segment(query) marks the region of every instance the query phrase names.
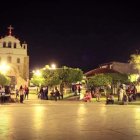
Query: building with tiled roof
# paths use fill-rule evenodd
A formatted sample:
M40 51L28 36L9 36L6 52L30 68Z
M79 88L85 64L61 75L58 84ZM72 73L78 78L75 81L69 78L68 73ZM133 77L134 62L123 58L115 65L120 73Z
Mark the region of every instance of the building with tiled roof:
M133 64L127 63L117 62L113 61L113 62L106 63L99 65L99 68L94 69L87 72L85 74L86 77L90 77L96 74L109 73L114 73L129 74L136 74L139 72L135 69Z

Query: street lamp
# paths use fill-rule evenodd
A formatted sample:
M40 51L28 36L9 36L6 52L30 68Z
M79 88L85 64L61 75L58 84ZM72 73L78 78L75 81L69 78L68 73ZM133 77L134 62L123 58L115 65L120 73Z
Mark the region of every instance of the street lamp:
M54 70L59 68L56 68L56 64L52 63L54 64L48 65L47 65L42 69L44 70L49 69L50 70Z
M33 70L33 74L34 74L39 77L41 76L41 74L40 70Z
M56 69L56 64L52 64L51 67L51 69Z

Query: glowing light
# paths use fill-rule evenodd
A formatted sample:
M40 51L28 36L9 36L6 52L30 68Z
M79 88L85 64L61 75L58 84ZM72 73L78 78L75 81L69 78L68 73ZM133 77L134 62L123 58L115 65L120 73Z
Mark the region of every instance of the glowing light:
M56 65L54 64L52 64L51 67L51 69L56 69Z
M41 76L41 74L40 70L33 70L33 73L37 76Z
M2 62L0 65L0 73L5 74L9 71L10 67L6 62Z

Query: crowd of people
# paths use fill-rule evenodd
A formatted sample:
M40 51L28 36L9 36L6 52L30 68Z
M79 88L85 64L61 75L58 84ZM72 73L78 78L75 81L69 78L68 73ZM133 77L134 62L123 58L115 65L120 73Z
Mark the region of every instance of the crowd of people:
M128 103L126 102L136 101L137 95L137 91L136 86L132 84L128 85L121 84L118 89L117 94L115 96L117 95L118 101L119 102L123 104ZM73 85L72 88L72 92L80 95L80 100L82 100L86 102L91 102L93 97L94 98L95 98L97 102L100 102L101 95L102 91L101 92L101 87L97 87L93 88L93 86L90 90L86 90L85 93L81 92L81 86L80 84L78 85ZM58 100L63 99L63 88L60 88L60 92L59 89L56 87L54 87L49 93L48 86L43 87L43 85L37 93L39 99L44 100L53 100L57 101ZM29 91L28 85L27 87L26 84L23 88L22 84L19 89L17 87L16 92L16 100L19 96L20 103L24 103L23 102L24 99L28 99ZM105 94L106 100L106 104L114 104L114 95L111 93L107 94ZM0 91L1 99L3 102L5 98L4 97L5 93L10 93L10 91L6 88L0 86Z
M11 99L12 90L11 90L10 86L0 86L0 95L1 99L0 97L2 103L6 102L6 101ZM18 96L20 98L20 102L23 103L23 99L26 99L27 98L28 100L29 88L26 86L23 88L22 84L19 89L17 87L15 95L17 100Z
M120 87L118 91L118 101L122 102L123 104L127 102L136 101L137 94L137 90L135 85L130 85L126 86L122 84L121 86L120 84Z
M61 92L59 91L57 87L54 88L54 90L53 88L49 94L48 86L44 87L42 86L39 91L37 91L38 98L42 100L49 100L49 99L57 101L58 100L63 99L63 92L61 89ZM29 87L25 85L26 86L22 86L22 84L20 87L15 89L15 97L16 101L20 101L18 102L23 103L23 102L26 98L28 101L29 93ZM5 87L0 86L0 98L1 96L0 100L1 102L5 102L5 95L7 92L9 93L9 98L11 95L10 96L11 92L10 90L8 91L7 90Z
M28 99L29 92L29 88L25 85L25 87L24 87L21 85L19 89L16 89L16 98L20 97L20 103L24 103L23 102L24 99Z
M79 95L81 92L81 88L82 88L81 84L72 84L72 93L76 94L74 95Z
M38 94L38 98L43 99L44 99L48 100L50 96L51 101L52 100L54 99L56 102L59 98L59 100L62 99L63 99L63 92L62 91L60 92L56 86L55 88L51 90L49 97L48 94L48 86L44 87L45 88L41 87L39 93Z
M137 95L137 91L136 86L132 84L128 85L125 85L123 84L119 86L118 90L116 95L112 95L114 94L112 92L107 94L105 94L106 100L106 104L114 104L115 99L114 96L118 95L117 96L117 101L121 104L127 104L127 102L136 101ZM80 100L82 100L86 102L88 102L89 100L89 102L93 99L91 98L95 98L98 103L100 101L101 93L101 88L97 87L95 88L93 90L93 88L89 90L86 90L86 91L83 95L81 94Z
M83 95L81 92L80 96L80 100L85 100L83 101L88 102L89 101L90 102L92 98L96 98L96 101L99 102L100 102L101 92L100 93L100 88L96 88L93 90L86 90L86 91Z

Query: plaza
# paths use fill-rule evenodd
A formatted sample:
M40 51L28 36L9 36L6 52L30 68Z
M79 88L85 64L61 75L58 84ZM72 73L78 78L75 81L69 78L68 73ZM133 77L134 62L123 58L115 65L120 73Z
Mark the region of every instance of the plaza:
M39 100L35 98L33 99L25 100L23 104L17 103L6 103L0 105L0 140L60 140L93 140L91 139L98 140L136 140L140 139L140 110L139 105L105 105L104 102L91 102L71 101L65 100L55 101L47 100L49 101L43 100Z

